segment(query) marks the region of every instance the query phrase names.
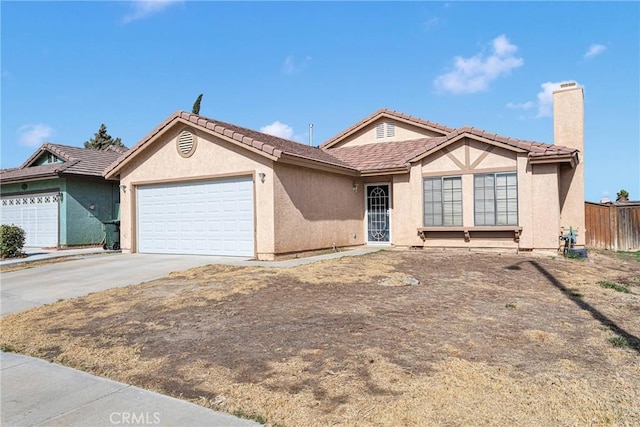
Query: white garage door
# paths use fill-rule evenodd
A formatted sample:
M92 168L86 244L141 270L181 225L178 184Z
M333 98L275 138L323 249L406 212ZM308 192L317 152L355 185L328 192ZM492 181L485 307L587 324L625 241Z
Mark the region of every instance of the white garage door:
M253 182L251 177L196 182L140 186L137 193L138 243L138 253L160 253L241 256L254 256L254 229Z
M54 247L58 245L58 223L59 214L58 201L59 197L57 193L41 193L17 196L3 196L2 201L1 218L2 224L20 226L25 232L25 247Z

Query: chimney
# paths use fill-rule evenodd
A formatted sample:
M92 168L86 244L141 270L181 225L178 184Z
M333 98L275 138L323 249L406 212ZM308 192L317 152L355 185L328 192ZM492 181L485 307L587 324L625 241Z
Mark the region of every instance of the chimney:
M559 89L553 92L554 144L576 149L580 150L580 157L583 157L584 147L584 98L583 89L578 86L576 82L567 82L561 84Z
M560 164L558 178L560 202L560 220L561 226L567 228L572 227L578 231L577 246L585 246L585 215L584 182L584 101L583 88L578 86L576 82L567 82L561 84L559 89L553 92L554 144L578 150L578 162L572 167L567 164Z

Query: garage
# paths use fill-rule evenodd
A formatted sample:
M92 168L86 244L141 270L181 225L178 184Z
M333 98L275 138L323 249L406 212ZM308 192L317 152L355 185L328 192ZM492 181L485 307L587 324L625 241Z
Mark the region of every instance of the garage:
M139 186L137 190L137 230L138 252L144 253L210 255L254 257L254 209L253 180L251 176L225 179Z
M59 206L58 202L59 198L58 193L39 193L33 194L6 196L2 196L2 224L20 226L25 232L25 247L56 247L58 243Z

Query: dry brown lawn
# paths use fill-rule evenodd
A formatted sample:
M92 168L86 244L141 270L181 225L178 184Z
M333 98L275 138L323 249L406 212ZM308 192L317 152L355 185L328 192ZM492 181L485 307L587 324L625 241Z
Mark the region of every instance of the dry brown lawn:
M441 251L385 251L361 257L326 261L292 269L221 266L202 267L144 284L98 293L1 318L0 340L4 349L32 355L228 412L265 420L270 425L290 426L565 425L640 425L640 258L592 252L586 262L552 257ZM599 285L602 280L627 286L628 294ZM419 279L418 286L393 286L407 276ZM392 277L385 287L380 281Z

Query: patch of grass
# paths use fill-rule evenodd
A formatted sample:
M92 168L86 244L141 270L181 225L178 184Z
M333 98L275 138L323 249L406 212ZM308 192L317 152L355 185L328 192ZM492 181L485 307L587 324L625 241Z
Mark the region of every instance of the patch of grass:
M267 423L267 420L262 416L258 414L254 414L246 412L241 409L240 409L233 412L233 415L237 417L249 420L251 420L263 425Z
M602 281L597 282L601 287L606 288L612 289L618 292L626 293L630 293L629 289L625 286L618 283L604 280Z
M640 262L640 251L631 252L625 251L619 251L621 252L617 252L617 257L625 261L634 260L638 262Z
M626 338L625 338L621 336L617 335L612 337L611 336L608 340L614 347L621 348L625 348L629 346L629 344Z
M15 348L12 346L8 344L4 344L4 343L0 345L0 351L4 352L13 353L17 352Z
M505 303L505 308L514 309L516 308L516 303L507 303L506 305Z
M567 252L565 255L566 258L575 260L582 261L586 260L587 258L577 253L573 252Z

